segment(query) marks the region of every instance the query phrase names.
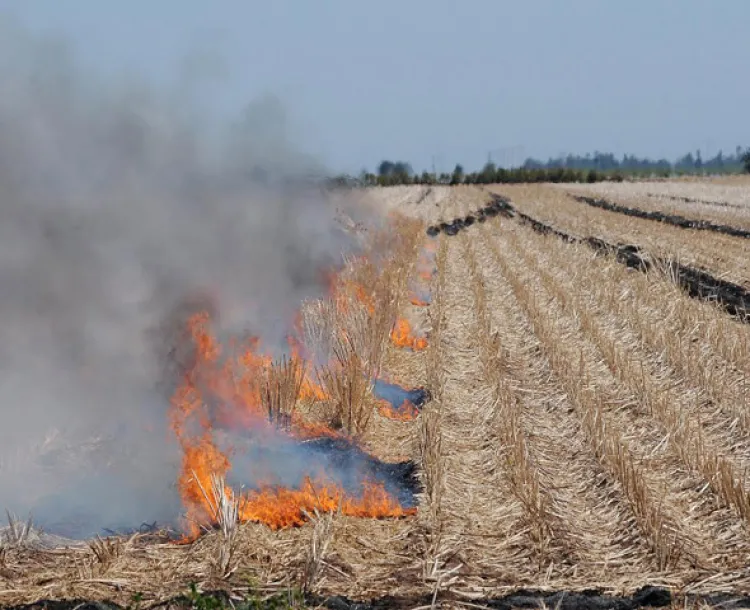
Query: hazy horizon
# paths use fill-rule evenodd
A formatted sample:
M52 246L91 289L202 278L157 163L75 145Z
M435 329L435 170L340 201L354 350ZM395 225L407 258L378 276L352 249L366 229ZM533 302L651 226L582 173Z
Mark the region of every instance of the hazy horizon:
M709 5L698 1L606 3L596 1L500 3L476 0L459 5L441 0L364 4L330 0L313 4L287 1L263 3L228 0L210 4L190 0L155 4L136 1L115 6L84 0L61 3L35 3L0 0L0 17L10 18L36 35L61 36L86 72L182 84L186 92L220 118L235 115L248 101L278 97L284 113L275 117L291 141L335 172L374 170L381 159L408 161L417 171L435 166L446 172L458 161L468 169L481 168L490 153L496 162L600 151L670 159L700 148L704 158L750 144L750 126L744 121L750 86L741 76L747 49L744 27L750 20L750 4L734 0Z

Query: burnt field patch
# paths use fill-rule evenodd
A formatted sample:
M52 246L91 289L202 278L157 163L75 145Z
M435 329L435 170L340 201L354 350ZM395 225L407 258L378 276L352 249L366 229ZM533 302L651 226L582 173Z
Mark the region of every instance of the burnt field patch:
M705 199L684 196L660 194L656 193L647 193L646 196L655 199L665 199L673 201L677 201L683 203L705 205L724 208L729 208L742 209L741 205L724 201L716 201Z
M576 237L538 220L514 208L507 198L501 198L502 209L509 210L511 215L516 216L521 223L527 225L537 233L555 236L567 243L582 243L601 253L614 254L617 260L631 268L637 269L645 272L655 268L661 269L691 297L708 301L717 302L728 313L743 322L750 323L750 291L739 285L717 277L703 270L694 268L675 261L651 256L643 252L639 246L631 244L613 244L596 237Z
M481 607L496 610L508 610L524 608L557 608L561 610L634 610L640 608L660 608L684 604L688 607L700 605L728 609L750 608L750 596L733 595L722 593L676 597L667 589L655 586L645 586L630 595L609 595L597 590L569 591L544 591L523 589L498 597L472 600L472 607ZM431 606L432 598L428 595L413 597L386 596L367 600L354 600L344 596L321 596L292 591L265 595L257 594L247 599L238 599L236 595L231 597L223 590L199 592L193 588L187 593L150 607L161 610L177 610L192 608L219 610L230 608L241 610L287 608L320 608L330 610L388 610ZM113 602L74 600L41 600L32 604L6 606L3 610L124 610L132 606L123 606ZM460 597L450 600L450 596L442 596L441 605L454 601L460 604Z
M626 215L632 217L656 221L681 228L713 232L739 238L750 239L750 230L711 222L706 220L690 219L682 216L655 211L648 211L630 207L611 202L604 199L585 196L575 195L574 199L589 206Z
M501 215L507 217L511 217L513 213L513 209L508 199L495 195L490 203L463 217L457 217L449 222L443 221L429 226L426 231L427 235L433 238L442 232L447 235L452 236L457 235L460 231L468 228L477 223L483 224L487 219Z

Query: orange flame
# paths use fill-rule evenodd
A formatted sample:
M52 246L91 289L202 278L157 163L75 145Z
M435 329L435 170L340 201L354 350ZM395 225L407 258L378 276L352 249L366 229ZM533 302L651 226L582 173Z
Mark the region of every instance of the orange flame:
M409 300L412 305L419 307L425 307L429 306L429 302L420 298L414 291L409 296Z
M242 498L239 511L241 520L264 523L272 529L277 529L302 525L307 519L305 512L312 514L315 509L321 512L337 511L340 505L342 514L357 517L400 517L416 514L416 509L404 509L389 495L381 484L365 481L361 498L355 499L347 496L339 486L320 480L313 482L310 478L306 478L300 490L268 486L258 491L249 492Z
M262 433L269 426L262 408L258 380L271 362L271 357L258 353L259 339L251 338L239 350L234 344L229 357L221 365L222 349L211 331L208 313L202 312L191 317L187 324L189 337L195 349L193 360L171 400L170 421L183 450L182 469L177 483L186 512L188 536L183 541L193 540L200 534L200 525L210 525L215 519L215 511L211 504L212 476L224 477L231 468L230 456L216 445L213 433L213 425L253 428ZM313 481L308 478L299 490L277 487L269 484L240 496L240 521L258 521L274 529L301 525L306 519L305 512L337 510L340 505L343 514L362 517L398 517L414 514L413 509L403 509L379 483L365 482L360 497L351 497L337 484L321 479ZM295 411L291 419L289 433L298 438L335 436L336 432L323 425L308 423ZM325 392L306 375L302 396L325 399ZM302 350L290 339L293 355Z
M404 402L399 409L394 409L388 401L382 401L378 408L379 413L385 418L397 421L404 422L414 421L420 412L408 401L404 401Z
M399 318L396 323L390 334L391 340L396 347L409 348L415 351L420 351L425 349L428 344L426 339L422 337L416 337L413 335L410 323L405 318Z

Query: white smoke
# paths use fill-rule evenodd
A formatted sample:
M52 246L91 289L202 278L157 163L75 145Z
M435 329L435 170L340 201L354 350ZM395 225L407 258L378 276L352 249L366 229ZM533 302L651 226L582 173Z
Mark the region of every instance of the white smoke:
M186 98L132 81L124 83L82 73L64 42L35 36L0 21L0 392L0 507L22 512L32 510L43 523L61 523L83 516L102 524L171 518L177 509L173 490L180 454L166 424L175 326L192 300L202 299L214 309L221 331L257 333L271 347L279 346L302 299L322 293L321 270L336 263L351 242L334 221L336 203L308 178L324 175L319 165L287 142L283 109L272 97L250 104L240 119L212 129Z

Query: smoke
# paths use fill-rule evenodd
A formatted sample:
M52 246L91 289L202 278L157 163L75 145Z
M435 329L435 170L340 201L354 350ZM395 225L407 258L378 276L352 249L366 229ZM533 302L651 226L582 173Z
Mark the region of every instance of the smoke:
M178 509L174 488L180 453L165 424L176 326L196 303L212 308L222 334L255 333L272 349L280 346L302 299L322 294L322 269L330 268L353 243L333 220L341 201L334 202L309 180L324 175L321 166L289 143L284 110L275 98L266 97L251 103L236 121L216 125L179 92L132 81L114 82L82 72L64 41L35 36L0 21L0 255L0 507L23 513L30 511L45 524L86 517L89 526L172 518Z

